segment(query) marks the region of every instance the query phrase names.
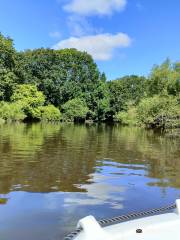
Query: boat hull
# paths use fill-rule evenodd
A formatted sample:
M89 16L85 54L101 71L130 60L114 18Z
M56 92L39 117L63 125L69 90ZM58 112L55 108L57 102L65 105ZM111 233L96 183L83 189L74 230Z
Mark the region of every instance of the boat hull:
M93 216L89 216L79 221L78 226L82 228L82 230L73 240L137 240L141 239L146 240L180 240L180 200L176 200L176 208L174 212L157 215L129 221L124 222L116 224L102 228Z

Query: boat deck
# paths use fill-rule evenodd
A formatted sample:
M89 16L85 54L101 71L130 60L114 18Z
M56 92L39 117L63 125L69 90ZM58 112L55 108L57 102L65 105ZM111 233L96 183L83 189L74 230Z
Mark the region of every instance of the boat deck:
M180 200L176 200L176 208L174 212L170 213L166 213L159 215L151 216L129 221L116 224L102 228L93 216L89 216L80 220L77 226L83 229L73 240L140 240L138 239L147 240L180 240Z

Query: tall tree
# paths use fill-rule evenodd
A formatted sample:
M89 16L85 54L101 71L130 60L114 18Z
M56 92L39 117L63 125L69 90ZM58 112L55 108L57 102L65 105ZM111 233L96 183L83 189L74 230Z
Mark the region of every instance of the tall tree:
M1 33L0 36L0 100L2 100L9 101L12 94L13 90L15 87L18 80L18 79L14 71L15 70L16 60L16 52L14 48L12 39L8 38L10 37L4 37Z
M142 98L146 95L147 81L145 77L141 77L134 75L130 75L132 76L126 76L122 78L109 82L108 82L110 94L110 104L111 114L113 115L120 111L128 110L127 109L129 104L133 105L137 105Z
M178 90L178 84L180 76L179 68L177 62L174 66L169 59L167 59L160 65L155 65L152 70L149 77L148 87L149 91L148 95L151 96L160 94L162 95L167 94L176 95Z
M43 49L30 50L20 53L19 55L21 70L21 75L24 80L24 83L33 83L37 85L38 89L44 93L46 97L46 101L56 106L60 106L72 99L77 98L84 98L89 108L94 114L96 119L98 119L105 116L99 116L105 114L99 114L100 102L104 100L107 96L107 88L105 83L106 79L105 74L101 75L98 69L96 64L93 60L91 56L85 52L81 52L75 49L54 50L50 49L45 49L41 48Z

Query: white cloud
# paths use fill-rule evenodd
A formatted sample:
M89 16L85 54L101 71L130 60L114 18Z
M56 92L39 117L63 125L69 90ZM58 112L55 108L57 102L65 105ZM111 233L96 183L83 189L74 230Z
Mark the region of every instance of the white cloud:
M64 10L80 15L86 16L95 15L108 15L112 14L113 11L120 11L124 9L126 5L126 0L71 0L69 4L67 4L64 6Z
M124 48L130 46L131 42L131 41L130 37L126 34L122 33L118 33L114 35L107 33L103 34L94 35L79 37L71 37L67 39L63 40L59 42L54 46L53 47L54 49L75 48L81 51L85 51L92 55L92 57L96 60L108 60L112 58L113 57L113 53L116 48Z

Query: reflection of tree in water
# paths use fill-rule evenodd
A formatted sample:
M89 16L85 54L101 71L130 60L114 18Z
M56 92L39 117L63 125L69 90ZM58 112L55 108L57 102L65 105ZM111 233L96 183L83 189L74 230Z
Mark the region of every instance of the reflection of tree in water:
M8 198L7 198L3 195L0 194L0 205L3 205L7 203L8 202Z
M0 191L6 193L12 190L22 190L42 192L56 191L60 190L65 191L74 191L78 188L72 185L84 182L89 179L88 174L94 171L92 169L93 162L84 162L90 155L87 150L83 150L83 142L84 144L83 135L87 139L86 132L83 128L79 128L75 131L73 130L74 126L70 125L64 127L56 125L51 125L43 126L39 124L35 125L31 125L31 127L23 125L12 126L8 126L10 130L5 129L5 130L1 135L1 142L0 146L1 156L1 165L0 170L1 174L0 179ZM79 142L81 142L82 146L78 149ZM76 144L70 141L74 139ZM71 138L67 141L66 136ZM70 127L71 131L66 132ZM5 147L8 146L8 151Z
M114 131L121 136L118 137L122 138L125 142L126 146L125 148L130 150L131 155L134 163L146 164L148 167L147 176L153 179L148 185L151 186L157 186L166 187L168 186L180 188L180 139L171 139L164 136L158 133L154 133L153 131L144 131L143 129L133 128L122 128L122 131ZM133 153L135 154L133 157Z
M11 188L21 189L21 184L26 185L28 184L28 176L32 174L31 172L33 164L39 160L36 159L36 155L40 150L45 138L48 137L52 137L60 129L60 125L46 124L47 125L39 124L30 125L22 124L16 124L12 125L4 125L0 127L0 188L0 192L6 193L12 190Z
M1 157L0 164L0 193L6 193L15 190L20 190L36 192L64 191L67 192L76 192L87 191L77 186L83 184L90 184L91 180L91 174L100 169L104 162L100 159L108 158L112 161L126 164L126 167L133 169L141 165L147 170L146 174L152 179L151 185L155 184L159 185L166 184L167 186L180 187L180 176L179 172L180 156L178 139L173 141L162 136L154 134L153 132L137 128L129 128L117 126L97 125L83 125L63 124L59 125L55 124L49 124L45 125L39 124L28 125L21 124L0 127L0 153Z

